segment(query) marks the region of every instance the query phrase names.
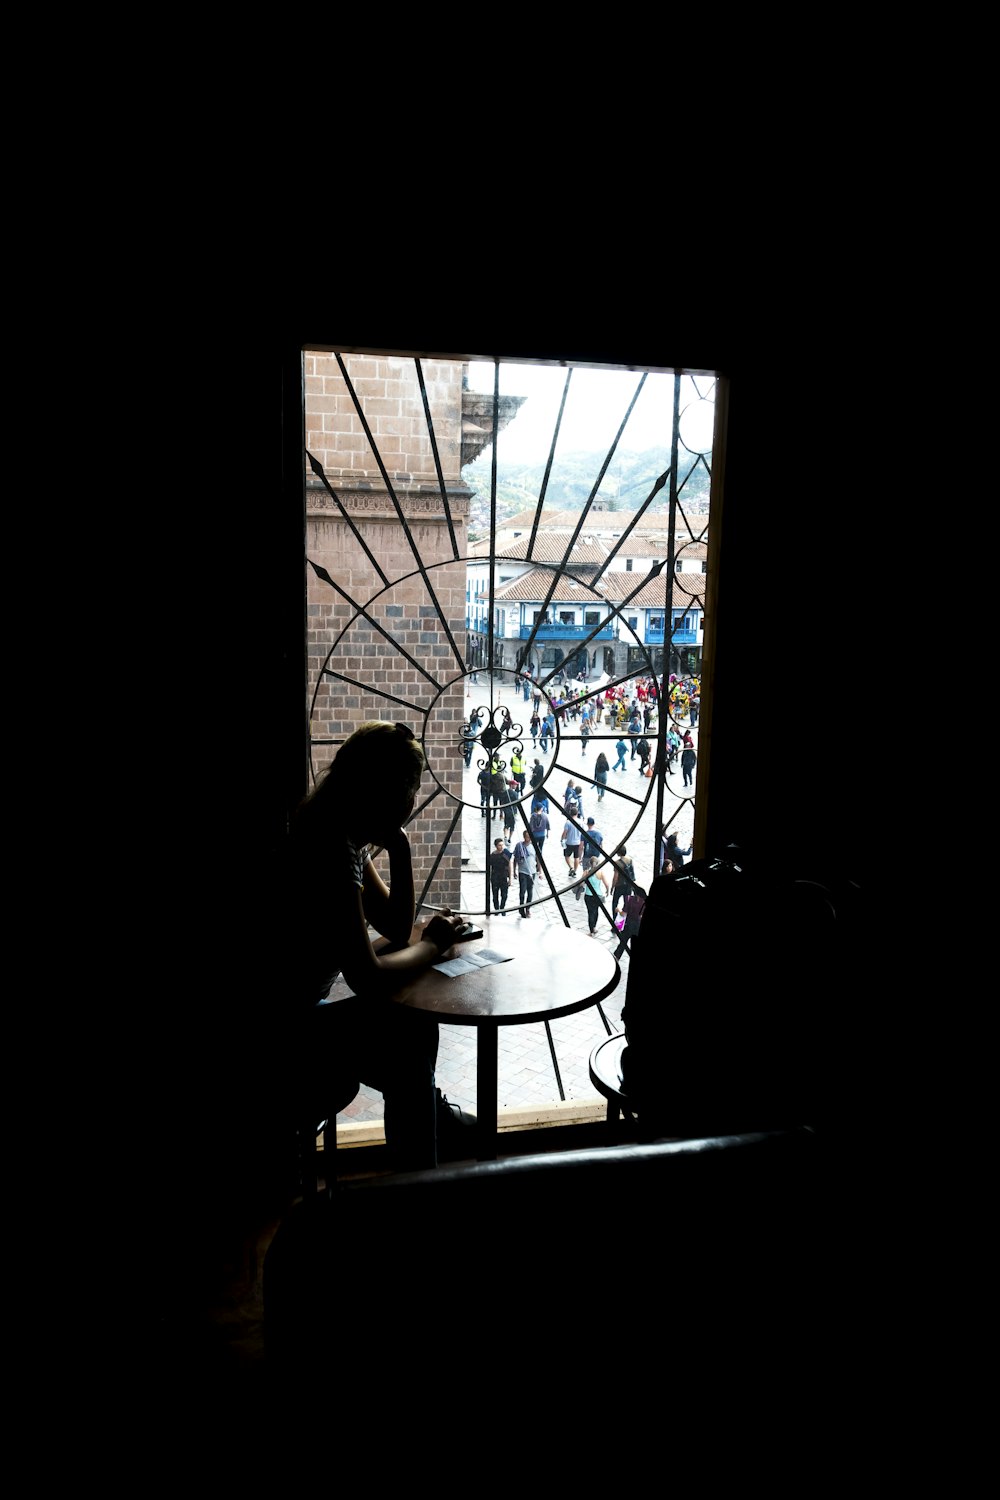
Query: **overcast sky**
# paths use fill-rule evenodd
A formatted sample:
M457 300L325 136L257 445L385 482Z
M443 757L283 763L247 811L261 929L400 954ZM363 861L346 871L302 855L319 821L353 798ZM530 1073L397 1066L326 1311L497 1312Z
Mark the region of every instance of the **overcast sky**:
M560 433L558 452L607 452L639 384L642 372L577 368L573 372ZM498 457L514 462L534 463L546 460L566 379L565 368L505 363L500 368L500 394L528 397L515 418L499 437ZM651 373L647 378L620 443L620 451L639 451L670 444L674 376ZM711 443L712 400L699 401L699 394L710 397L714 394L714 380L708 376L683 379L681 394L681 434L707 451ZM469 386L474 391L493 393L494 366L488 362L469 365Z

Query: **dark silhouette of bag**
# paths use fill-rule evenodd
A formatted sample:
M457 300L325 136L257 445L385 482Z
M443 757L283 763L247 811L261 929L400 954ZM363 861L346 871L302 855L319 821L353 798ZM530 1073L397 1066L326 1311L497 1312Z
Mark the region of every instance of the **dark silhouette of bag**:
M638 933L631 938L626 998L622 1016L627 1042L622 1059L623 1084L645 1130L657 1136L684 1138L810 1124L828 1107L825 1074L834 1019L848 981L847 938L853 927L837 917L844 896L823 882L797 880L779 865L757 863L732 845L718 858L696 860L672 875L658 876L650 887Z

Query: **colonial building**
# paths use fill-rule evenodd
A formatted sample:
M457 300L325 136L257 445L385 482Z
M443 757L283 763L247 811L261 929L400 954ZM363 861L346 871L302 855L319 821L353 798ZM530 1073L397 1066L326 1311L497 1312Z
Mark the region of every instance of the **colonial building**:
M515 530L517 539L504 543L498 528L493 581L494 662L498 666L528 666L536 675L563 666L569 675L620 677L646 668L651 659L655 672L700 672L704 637L705 557L676 556L667 627L667 581L661 572L643 586L652 566L668 559L667 537L650 536L612 557L613 541L588 533L573 546L565 571L550 599L554 567L562 565L571 530L556 530L546 513L544 531L536 535L531 562L526 561L531 532L507 525L502 534ZM467 568L466 609L470 662L477 666L485 664L489 609L490 560L488 542L471 546ZM688 545L706 554L704 541Z

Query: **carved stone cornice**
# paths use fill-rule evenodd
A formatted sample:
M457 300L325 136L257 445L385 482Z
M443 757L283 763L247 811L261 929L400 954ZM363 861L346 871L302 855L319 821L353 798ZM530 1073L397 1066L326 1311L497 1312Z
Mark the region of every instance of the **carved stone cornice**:
M461 462L463 467L474 460L493 439L493 395L462 391L462 445ZM516 415L520 407L527 398L516 396L500 396L498 404L498 427L501 432Z
M387 492L382 488L359 488L343 489L333 486L343 508L349 515L375 519L398 520L397 512ZM406 519L444 518L444 508L440 491L436 486L418 486L416 490L402 489L395 491ZM306 514L322 514L333 517L341 515L340 507L322 484L306 484ZM466 520L469 512L470 491L464 487L446 489L449 509L454 520Z

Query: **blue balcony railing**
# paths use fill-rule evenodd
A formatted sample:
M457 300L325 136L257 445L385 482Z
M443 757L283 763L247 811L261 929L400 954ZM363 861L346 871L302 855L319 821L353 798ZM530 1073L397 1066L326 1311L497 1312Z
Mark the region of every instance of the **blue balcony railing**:
M536 627L529 625L522 625L517 629L515 637L524 640L529 638L534 630L536 640L566 640L581 639L590 635L594 627L589 625L557 623L553 624L541 624ZM615 636L613 624L609 622L591 638L595 640L613 640Z
M697 644L697 632L692 629L677 628L670 634L670 642L675 645L690 645ZM662 627L658 628L647 627L645 632L644 641L645 645L664 645L664 631Z

